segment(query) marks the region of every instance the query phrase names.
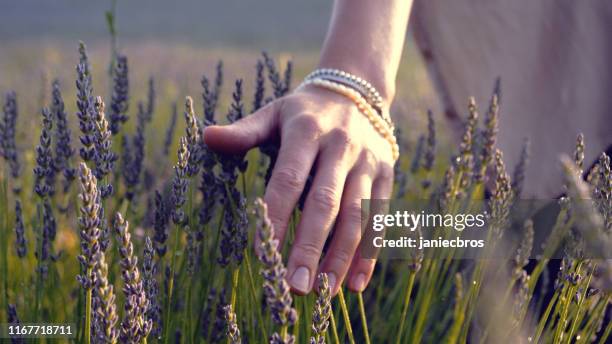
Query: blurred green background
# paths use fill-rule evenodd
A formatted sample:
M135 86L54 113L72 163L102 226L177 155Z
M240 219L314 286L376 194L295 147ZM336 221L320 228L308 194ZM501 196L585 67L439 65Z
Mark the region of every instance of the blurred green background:
M232 78L244 78L250 95L256 59L264 49L282 63L289 59L294 61L295 72L294 85L316 65L320 47L324 39L333 1L230 0L220 1L184 0L179 1L145 0L118 1L114 3L119 52L128 55L130 72L131 114L136 110L135 101L145 97L147 78L155 77L158 94L157 117L166 118L170 112L170 103L189 94L199 103L201 90L200 81L202 75L211 75L218 60L224 60L226 81L223 95L228 96ZM22 122L31 114L38 115L40 107L48 103L51 81L56 77L61 81L69 113L74 113L74 83L78 41L82 40L87 44L94 71L95 93L108 97L109 81L106 72L111 54L109 33L104 12L111 10L114 1L51 0L0 1L0 91L17 90L22 117L18 129L20 135L29 135ZM438 104L412 36L408 35L398 78L398 92L392 113L412 142L416 136L411 134L424 128L426 110L430 108L438 115ZM22 144L33 140L19 140ZM164 126L165 119L157 124Z

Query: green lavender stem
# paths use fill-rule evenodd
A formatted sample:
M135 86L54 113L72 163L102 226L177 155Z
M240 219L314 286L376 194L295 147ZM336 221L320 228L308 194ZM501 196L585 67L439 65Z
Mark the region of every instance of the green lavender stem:
M408 279L408 283L404 297L404 302L401 315L398 331L396 343L399 344L401 343L401 340L406 318L409 305L416 274L416 271L411 271Z
M177 253L179 249L180 235L181 228L177 225L174 230L175 230L175 245L172 254L170 273L168 284L168 293L166 303L166 314L164 324L164 343L168 344L169 334L170 320L170 316L172 305L172 301L174 281L174 275L176 267L176 259Z
M92 292L92 288L88 288L86 292L85 324L84 335L85 343L90 344L91 340L91 326ZM92 268L88 268L86 276L91 276L92 272Z
M349 342L352 344L355 344L355 341L348 311L344 295L343 290L344 289L340 288L338 294L338 296L344 320L347 333L349 338Z
M336 344L340 344L340 342L337 327L334 314L333 315L333 311L330 317L330 321L332 330L332 334L334 339L334 341Z
M8 175L8 170L1 178L3 179L1 186L0 193L2 197L1 200L2 204L1 213L5 214L3 224L3 230L1 235L3 256L2 264L3 290L3 299L4 301L3 306L3 310L8 307L8 239L9 226L8 213L8 183L7 179L9 174Z
M246 249L244 254L247 271L247 275L251 292L252 300L254 302L253 305L258 305L256 294L254 280L251 267L249 255ZM263 338L267 338L267 330L263 320L263 316L261 311L261 307L254 307L257 311L256 313L257 319Z
M364 304L362 294L362 292L358 292L357 295L360 313L361 320L363 328L365 340L366 344L370 344L370 338L368 328L367 321Z

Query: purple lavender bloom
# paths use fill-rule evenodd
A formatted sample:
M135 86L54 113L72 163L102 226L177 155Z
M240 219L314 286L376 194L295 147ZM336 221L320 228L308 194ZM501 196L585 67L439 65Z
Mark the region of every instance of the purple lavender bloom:
M265 94L265 83L264 70L265 66L263 62L258 59L256 66L255 89L255 91L253 99L252 112L254 112L261 108L263 105Z
M256 207L257 229L257 234L261 242L258 257L264 266L261 272L264 279L263 287L266 303L270 310L273 322L280 326L284 326L293 325L298 317L296 311L292 306L292 298L289 286L285 278L287 271L282 261L282 257L278 249L278 240L274 238L274 229L267 214L267 206L261 199L257 199L255 203ZM293 342L294 338L290 335L286 335L283 339L276 332L270 342L278 343Z
M274 96L275 98L279 98L283 96L288 92L290 88L290 84L292 73L292 63L288 61L283 80L280 73L277 68L275 61L265 52L261 52L268 72L268 78L272 85Z
M153 77L150 77L148 83L147 104L145 114L146 121L149 122L151 121L155 110L156 98L155 86L154 79Z
M117 55L115 69L113 75L113 91L111 101L111 110L109 118L110 125L110 129L113 135L117 134L121 131L121 127L129 118L127 114L129 106L129 89L128 66L128 61L126 55Z
M23 221L23 217L21 203L18 199L15 202L15 229L14 227L15 235L15 244L17 256L20 258L24 258L27 253L27 241L25 237L25 229Z
M155 194L155 209L154 230L154 234L155 250L159 258L163 258L166 253L167 249L167 243L168 235L167 228L169 220L168 212L163 197L156 189Z
M51 147L52 116L50 110L44 107L42 111L43 123L42 130L40 135L39 142L36 148L36 165L33 171L35 175L35 185L34 190L39 197L44 198L53 194L54 190L54 185L55 171L53 165L53 159Z
M74 150L71 145L71 133L68 122L65 107L60 88L59 80L54 80L52 87L52 102L51 111L54 116L56 122L55 131L55 159L53 165L56 173L62 172L64 177L64 184L63 188L66 193L76 175L76 169L71 167L71 159L74 154Z
M96 258L100 252L100 232L99 228L100 224L100 199L95 178L85 163L81 163L79 169L79 177L81 190L79 197L81 201L80 210L80 216L78 220L80 231L80 237L81 255L77 256L83 271L88 271L92 274L84 274L77 277L84 290L91 289L95 286L95 277L93 271L96 265Z
M125 314L121 323L120 340L123 343L137 344L147 337L151 330L152 324L151 320L147 319L146 314L149 307L149 303L140 274L138 267L138 260L133 251L133 247L129 230L129 223L123 219L120 213L116 213L114 220L114 227L119 243L119 252L121 257L120 264L124 285L123 290L126 300L124 306Z
M113 285L108 282L108 266L103 252L98 251L94 257L96 267L93 273L95 283L94 298L94 318L93 322L94 328L93 334L94 334L93 343L116 343L118 336L116 325L118 318L116 311L115 299L116 299L114 292Z
M79 49L80 57L80 61L77 67L77 78L76 82L77 92L77 116L79 120L79 127L81 132L80 141L82 146L79 152L82 159L86 162L93 160L95 153L95 138L96 126L94 120L93 94L92 79L91 73L86 50L84 43L80 41Z
M225 336L225 332L226 326L224 306L228 304L226 297L226 293L224 288L219 293L215 313L215 320L211 335L212 342L219 343Z
M7 313L8 323L12 325L19 325L20 323L15 305L11 304L7 304ZM25 343L25 339L17 337L13 337L12 339L11 337L11 344L21 344Z
M223 192L223 185L221 185L214 172L214 168L216 165L216 161L212 152L206 148L200 152L202 152L202 162L203 167L201 177L200 190L202 194L202 202L200 206L199 215L200 224L203 226L207 225L211 221L217 205L217 195L222 194Z
M191 97L186 97L185 110L184 115L186 123L186 136L188 144L189 156L189 160L187 170L188 177L192 177L198 174L201 155L200 152L201 143L200 138L200 127L199 129L193 106L193 101Z
M188 183L187 174L187 170L189 158L189 153L187 140L185 137L181 137L178 153L178 161L174 168L175 173L172 185L172 192L173 190L172 199L173 206L172 217L173 223L176 225L182 225L185 221L185 215L182 208L186 200L185 196L187 191Z
M17 179L20 174L20 166L17 148L15 142L16 125L17 121L18 113L17 101L15 92L8 92L5 96L5 102L3 108L3 116L0 120L0 156L2 156L8 164L10 172L12 178ZM14 192L19 193L18 188Z
M136 132L134 136L131 145L126 135L124 136L123 143L122 170L125 183L127 187L126 197L130 200L134 200L136 196L138 187L140 183L145 152L145 132L147 119L144 104L139 101L138 110Z
M216 123L214 117L218 102L221 89L223 82L223 65L222 61L219 61L216 67L216 73L213 87L211 90L210 81L206 76L202 77L201 83L203 88L203 92L202 95L204 107L203 110L204 118L203 122L207 125L214 124Z
M105 117L105 105L101 97L96 97L94 106L96 115L94 119L96 124L95 145L95 154L94 158L96 165L93 173L99 181L98 185L102 199L109 197L113 192L112 184L103 182L106 177L113 169L117 157L112 150L111 133L108 127L108 123Z
M164 150L163 152L165 156L169 156L170 148L174 139L174 134L176 126L178 116L177 103L173 101L172 108L171 117L167 129L164 144Z
M219 264L225 266L229 264L231 258L239 266L244 258L244 251L247 245L247 238L248 219L246 207L246 200L242 194L233 186L230 191L230 195L227 195L226 203L226 210L224 214L223 225L221 233L220 251L220 255L218 259Z
M159 290L158 283L155 277L157 269L154 259L155 251L151 239L147 236L145 240L143 267L144 286L147 298L149 302L146 312L146 318L152 325L151 333L156 339L161 335L162 331L161 308L158 301L158 296Z

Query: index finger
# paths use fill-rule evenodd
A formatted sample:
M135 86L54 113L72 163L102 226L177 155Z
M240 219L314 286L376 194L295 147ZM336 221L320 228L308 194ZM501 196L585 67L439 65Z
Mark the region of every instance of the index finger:
M299 199L318 152L318 143L317 139L318 131L316 124L309 117L303 116L295 119L293 124L281 133L281 145L278 158L274 167L270 181L266 189L264 200L268 204L269 216L275 230L275 235L282 244L289 220L295 206Z

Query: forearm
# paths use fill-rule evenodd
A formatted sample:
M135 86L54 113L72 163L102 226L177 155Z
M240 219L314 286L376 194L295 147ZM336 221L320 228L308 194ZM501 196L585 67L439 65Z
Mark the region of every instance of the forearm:
M385 101L385 105L389 106L395 94L395 81L404 42L407 23L412 4L412 0L336 0L334 6L331 22L323 48L319 64L320 68L337 68L359 76L370 82L380 93Z

